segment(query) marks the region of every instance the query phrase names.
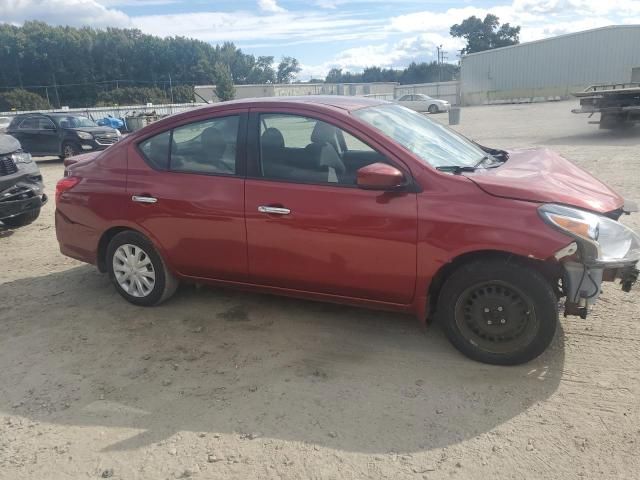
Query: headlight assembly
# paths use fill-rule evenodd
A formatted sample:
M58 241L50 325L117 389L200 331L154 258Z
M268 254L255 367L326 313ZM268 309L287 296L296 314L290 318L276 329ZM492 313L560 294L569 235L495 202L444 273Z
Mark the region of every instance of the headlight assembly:
M91 133L80 131L77 132L78 137L85 140L89 140L93 139L93 137Z
M30 154L25 152L16 152L11 155L11 159L17 164L25 164L30 163L32 162L32 158Z
M585 263L592 263L612 265L633 263L640 260L640 237L628 227L607 217L575 208L553 204L546 204L539 208L540 215L545 222L552 227L576 239L581 249L581 254Z

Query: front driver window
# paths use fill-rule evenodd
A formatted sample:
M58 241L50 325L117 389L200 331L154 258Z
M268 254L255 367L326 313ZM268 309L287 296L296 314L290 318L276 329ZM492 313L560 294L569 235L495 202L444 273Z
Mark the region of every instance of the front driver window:
M350 185L356 185L357 169L373 163L386 161L384 156L370 147L365 143L339 128L323 121L303 116L284 114L262 114L260 118L260 148L261 170L264 178L304 183Z

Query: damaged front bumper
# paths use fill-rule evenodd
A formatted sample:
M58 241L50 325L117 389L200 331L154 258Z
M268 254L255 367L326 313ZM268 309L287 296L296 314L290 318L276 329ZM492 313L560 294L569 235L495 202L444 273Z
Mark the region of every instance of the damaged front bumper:
M612 265L600 264L589 265L575 260L568 260L562 263L564 268L563 289L566 296L564 315L576 315L586 319L590 306L596 302L601 292L602 281L619 281L623 291L629 292L637 280L640 272L637 267L639 262L631 260L627 263L621 262Z
M582 218L573 217L579 222L586 222L585 227L590 227L586 233L593 227L594 237L569 232L576 240L556 253L555 257L562 264L564 271L562 283L565 296L565 315L576 315L586 319L590 306L596 302L601 292L601 284L605 281L614 282L619 280L623 291L629 292L637 281L639 275L638 264L640 260L640 237L629 228L618 222L621 215L639 211L635 202L626 201L622 208L599 217L589 213L584 213ZM553 207L546 210L554 215L571 214L570 209L558 209ZM580 232L578 224L573 224L573 228Z
M43 180L37 165L34 161L26 164L18 164L16 172L8 175L0 176L0 221L5 219L14 217L40 208L47 202L47 197L43 192L44 189Z

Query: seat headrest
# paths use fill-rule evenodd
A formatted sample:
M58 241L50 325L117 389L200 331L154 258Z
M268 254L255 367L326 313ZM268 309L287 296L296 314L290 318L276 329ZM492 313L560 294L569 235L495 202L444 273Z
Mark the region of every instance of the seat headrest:
M311 137L311 142L316 143L335 143L336 129L337 128L322 121L317 121L312 132Z
M201 134L201 143L205 151L204 153L211 156L216 159L221 158L226 148L226 143L223 135L217 128L212 126L205 129Z
M284 138L281 132L276 128L271 127L266 129L263 133L261 137L261 146L269 148L285 148L285 143Z

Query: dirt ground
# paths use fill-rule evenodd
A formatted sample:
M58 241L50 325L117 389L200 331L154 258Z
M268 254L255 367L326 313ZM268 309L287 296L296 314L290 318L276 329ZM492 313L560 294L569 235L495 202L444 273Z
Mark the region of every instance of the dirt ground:
M487 478L640 479L640 303L637 292L626 294L610 283L588 320L566 318L547 353L527 365L507 368L483 365L466 359L451 347L437 325L423 331L412 317L290 299L187 286L161 308L139 309L125 302L97 270L64 257L57 250L51 201L37 222L21 230L0 232L0 479L63 479L90 478L145 479L204 478L351 479L371 478L412 479ZM546 145L582 165L628 197L640 200L640 128L619 134L604 133L569 111L575 102L466 108L459 129L484 144L501 147ZM40 164L50 195L63 170L59 161L41 160ZM640 215L623 219L638 230Z

